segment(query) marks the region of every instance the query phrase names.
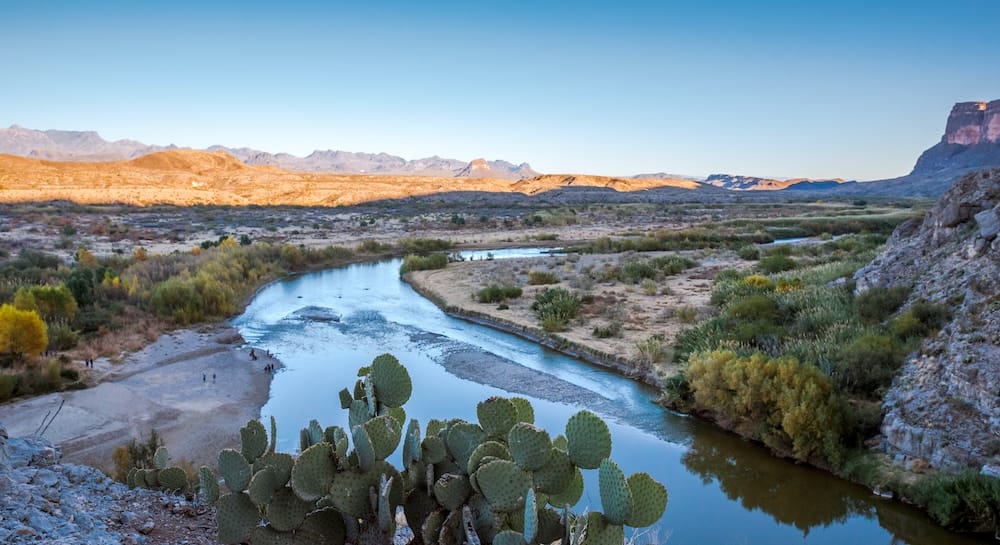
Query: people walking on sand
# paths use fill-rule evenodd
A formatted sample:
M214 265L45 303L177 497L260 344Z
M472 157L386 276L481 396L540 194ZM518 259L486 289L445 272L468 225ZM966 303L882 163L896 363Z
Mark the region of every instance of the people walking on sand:
M216 375L214 372L212 376L213 381L214 383L216 379Z
M256 360L258 359L256 355L255 350L252 348L251 347L249 354L250 359L252 360Z
M207 378L206 374L204 372L203 374L203 382L206 382Z

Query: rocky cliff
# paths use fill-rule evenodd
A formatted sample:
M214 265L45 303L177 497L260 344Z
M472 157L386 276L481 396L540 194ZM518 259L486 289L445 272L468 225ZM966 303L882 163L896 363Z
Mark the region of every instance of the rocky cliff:
M902 458L923 459L936 467L952 469L967 467L995 471L1000 464L1000 277L1000 169L966 175L952 186L923 218L902 224L892 235L883 254L855 275L858 292L877 286L913 286L910 303L920 298L949 306L952 319L907 360L884 400L883 445L887 452Z
M939 143L923 152L917 161L910 175L940 174L948 177L955 178L969 170L1000 166L1000 99L990 102L963 102L954 105L948 118L944 134Z
M8 437L5 427L0 422L0 543L12 545L22 544L77 544L112 545L149 543L198 545L215 543L214 509L206 505L187 501L183 498L149 490L131 490L123 484L114 482L97 469L88 466L61 463L59 450L41 437Z

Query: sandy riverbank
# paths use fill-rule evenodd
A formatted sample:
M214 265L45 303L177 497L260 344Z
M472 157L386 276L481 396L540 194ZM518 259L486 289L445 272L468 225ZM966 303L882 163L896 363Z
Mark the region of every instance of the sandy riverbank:
M263 370L266 364L273 363L280 368L280 362L261 353L257 361L250 361L244 342L235 329L223 324L171 332L116 364L104 359L96 359L91 378L99 384L86 390L55 393L0 405L0 419L13 437L33 434L50 411L54 413L65 399L64 405L44 436L60 446L67 461L111 468L113 450L134 438L147 437L150 429L156 429L169 449L175 463L186 459L195 465L214 465L219 449L239 445L239 428L250 419L259 417L260 409L268 399L272 375Z
M658 282L656 293L646 293L637 286L615 281L595 281L602 271L634 257L622 254L570 255L453 263L442 269L407 273L404 278L418 291L433 301L448 313L525 337L562 352L611 368L654 385L677 372L678 366L671 363L670 349L679 333L708 311L713 280L720 270L747 268L748 263L724 253L697 257L698 265L677 275L667 277ZM591 294L596 302L585 307L580 318L572 322L568 330L556 333L544 332L531 306L537 294L550 287L560 287ZM506 301L508 308L500 309L496 303L480 303L472 297L479 290L491 284L522 286L523 296ZM658 361L650 361L638 347L653 336L660 339L664 352ZM527 285L527 276L530 271L553 273L561 281L550 285ZM621 331L616 335L600 339L594 335L594 327L605 326L613 319L621 322Z

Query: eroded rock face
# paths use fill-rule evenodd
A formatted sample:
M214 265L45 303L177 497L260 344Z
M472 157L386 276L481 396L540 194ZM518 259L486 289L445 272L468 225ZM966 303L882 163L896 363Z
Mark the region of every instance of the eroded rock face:
M942 140L944 143L968 146L983 143L996 143L1000 137L1000 100L990 102L965 102L955 104L949 116L945 134Z
M1000 169L967 175L949 189L923 219L906 222L893 233L883 254L855 274L858 292L877 286L913 285L910 303L919 298L949 306L953 317L935 337L926 340L918 352L910 356L884 400L883 447L891 454L927 460L932 466L951 469L1000 465L1000 235Z

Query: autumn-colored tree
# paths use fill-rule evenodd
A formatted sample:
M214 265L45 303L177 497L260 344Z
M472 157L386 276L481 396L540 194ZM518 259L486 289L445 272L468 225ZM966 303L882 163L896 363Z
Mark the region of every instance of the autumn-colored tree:
M38 286L22 287L15 293L14 302L15 307L22 310L34 310L45 320L50 323L54 321L72 322L78 310L78 306L73 294L65 285L53 286L45 286Z
M36 312L28 310L21 310L9 304L0 305L0 352L6 353L12 361L21 361L27 356L40 354L48 344L47 331L45 324Z
M763 442L775 450L789 452L797 459L808 460L820 457L831 463L837 463L842 453L841 438L846 429L844 404L836 394L830 379L814 366L800 363L794 358L773 358L761 353L742 358L732 351L714 351L692 355L685 373L697 408L714 414L721 422Z
M99 264L96 256L84 247L80 247L75 256L77 261L81 266L89 268L96 268Z

